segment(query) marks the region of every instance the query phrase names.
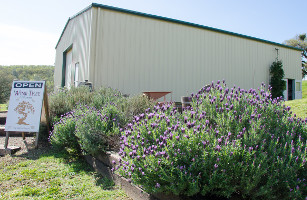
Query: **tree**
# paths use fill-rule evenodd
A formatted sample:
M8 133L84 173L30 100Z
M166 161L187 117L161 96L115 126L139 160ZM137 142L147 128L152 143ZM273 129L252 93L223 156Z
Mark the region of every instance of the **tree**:
M8 101L10 94L12 83L15 77L11 74L9 70L0 69L0 100L0 104L4 104Z
M281 61L277 60L273 62L270 68L270 76L271 76L270 80L270 84L272 88L271 94L272 92L272 97L275 98L283 96L283 92L286 88L286 81L283 80L284 76L284 74L283 65Z
M54 71L54 66L26 66L22 65L10 66L0 66L0 104L6 103L9 98L11 89L11 86L14 79L26 81L31 81L46 80L47 88L47 92L49 93L53 91L54 83L53 77Z
M301 52L302 58L302 78L304 78L307 74L307 62L306 64L307 58L307 40L306 33L298 35L295 38L288 40L285 41L285 44L291 46L299 48L303 49L302 50L302 54Z

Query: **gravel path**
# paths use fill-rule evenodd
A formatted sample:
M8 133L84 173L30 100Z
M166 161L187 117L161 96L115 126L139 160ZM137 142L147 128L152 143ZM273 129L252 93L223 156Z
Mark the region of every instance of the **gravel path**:
M18 155L27 153L31 150L34 149L35 137L32 136L28 137L25 138L26 143L24 142L22 137L15 136L11 136L10 138L9 136L8 146L15 146L22 147L20 148L22 149L15 153ZM4 146L6 136L0 136L0 146ZM1 156L0 159L1 161ZM26 145L27 143L27 147Z

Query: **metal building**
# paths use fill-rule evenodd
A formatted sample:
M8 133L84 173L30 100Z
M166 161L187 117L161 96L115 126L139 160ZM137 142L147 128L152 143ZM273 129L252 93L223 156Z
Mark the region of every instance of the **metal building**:
M172 91L172 100L179 101L181 96L185 96L198 91L201 87L214 81L225 79L229 86L236 85L246 89L257 88L264 82L267 86L269 82L269 68L277 57L282 60L288 89L284 92L287 99L297 99L302 98L301 53L300 49L273 42L209 27L158 16L93 3L90 6L69 19L56 46L55 76L55 86L70 86L86 80L92 83L94 88L101 86L108 86L118 89L125 94L133 95L148 91Z

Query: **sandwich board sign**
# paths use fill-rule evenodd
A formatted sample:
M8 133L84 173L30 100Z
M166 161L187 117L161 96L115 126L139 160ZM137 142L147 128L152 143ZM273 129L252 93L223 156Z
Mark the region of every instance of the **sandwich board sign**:
M43 110L43 106L47 109L47 101L46 86L45 81L13 81L12 86L7 116L5 130L7 133L7 137L5 145L5 148L7 148L8 132L12 131L17 132L36 132L36 148L38 141L38 136L42 113L46 114L46 119L48 114L48 110Z

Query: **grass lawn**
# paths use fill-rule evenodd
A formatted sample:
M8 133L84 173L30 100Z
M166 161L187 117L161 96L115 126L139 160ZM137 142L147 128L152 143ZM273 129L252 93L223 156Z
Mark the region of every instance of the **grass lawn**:
M0 111L7 111L7 105L5 104L0 104Z
M111 199L109 200L129 199L124 192L115 187L114 183L94 172L90 166L82 159L75 159L70 157L65 153L56 151L50 148L44 149L30 150L30 152L19 155L0 157L0 199Z
M286 105L291 107L291 111L297 115L299 117L303 118L303 119L307 118L307 81L303 81L302 84L302 99L301 99L290 101L285 102Z

